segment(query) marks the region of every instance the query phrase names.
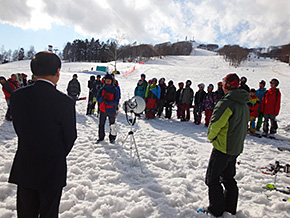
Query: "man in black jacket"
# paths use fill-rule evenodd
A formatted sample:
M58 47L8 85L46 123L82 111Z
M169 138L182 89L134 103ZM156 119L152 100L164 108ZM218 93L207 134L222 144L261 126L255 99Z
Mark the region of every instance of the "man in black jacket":
M56 89L56 85L59 79L60 74L61 62L57 55L49 52L40 52L35 55L31 61L31 72L39 78L34 85L27 86L12 93L11 98L11 109L14 128L18 137L18 146L8 182L17 184L17 211L18 217L50 217L48 218L58 217L58 211L62 189L66 184L67 169L66 158L72 148L77 137L76 128L76 122L74 101L68 96Z
M78 98L80 94L81 90L80 84L78 80L76 79L78 78L77 74L74 74L73 77L72 81L71 79L68 85L67 90L68 95L74 99L76 101Z
M198 125L201 123L202 113L202 106L203 100L206 94L206 92L204 90L205 85L202 83L198 85L199 90L196 92L194 102L194 112L193 110L194 116L194 123Z
M172 108L174 103L176 99L176 89L174 85L173 86L173 82L171 79L168 84L168 87L166 87L165 94L165 118L166 118L170 119L172 114Z

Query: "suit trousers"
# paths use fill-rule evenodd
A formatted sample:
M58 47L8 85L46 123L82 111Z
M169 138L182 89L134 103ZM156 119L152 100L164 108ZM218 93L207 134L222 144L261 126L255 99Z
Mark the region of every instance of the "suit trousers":
M58 218L60 199L61 199L62 188L56 189L48 189L38 190L28 189L18 185L17 190L17 214L18 218Z
M206 175L206 185L208 186L209 204L208 210L215 216L222 216L223 212L227 211L234 215L236 214L237 205L238 199L238 189L236 181L234 177L236 173L236 160L239 155L229 155L221 152L217 149L213 148L209 162ZM225 191L223 188L224 185Z

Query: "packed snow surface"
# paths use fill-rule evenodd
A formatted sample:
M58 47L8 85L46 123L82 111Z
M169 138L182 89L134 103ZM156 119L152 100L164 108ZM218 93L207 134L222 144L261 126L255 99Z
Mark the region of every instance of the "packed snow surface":
M193 113L189 122L180 122L176 117L175 110L171 121L162 117L151 120L145 120L142 116L133 127L134 135L141 160L141 167L136 158L130 158L130 150L135 156L136 152L135 146L131 151L129 138L122 144L130 129L121 105L116 122L118 134L116 144L112 145L108 141L108 137L100 144L95 143L98 137L98 116L86 116L87 101L76 102L78 137L72 150L67 158L68 166L67 186L64 187L60 206L60 218L87 217L129 217L133 218L152 217L209 217L196 212L196 208L208 205L207 187L204 182L205 175L212 146L207 137L207 129L203 124L198 126L193 123ZM212 52L196 49L190 56L172 56L148 61L144 64L130 63L118 63L117 67L121 74L116 76L121 88L122 97L119 105L133 96L134 90L141 73L146 73L147 79L165 77L167 82L172 79L177 87L178 82L192 80L192 88L196 93L198 84L202 82L207 86L211 83L215 85L228 73L235 72L240 76L247 76L249 87L257 89L260 80L264 79L269 89L269 81L273 78L279 78L282 97L281 112L277 118L279 127L278 132L281 136L290 137L290 98L289 94L290 74L290 68L287 64L267 59L251 59L238 68L233 68L219 56ZM261 168L273 163L277 160L282 164L289 163L290 153L278 151L277 146L290 147L289 142L246 136L244 152L238 158L241 164L237 166L236 179L238 183L239 191L238 211L235 217L268 217L290 217L290 202L284 202L283 199L289 199L290 195L263 189L266 184L274 182L274 176L263 174ZM13 159L17 148L17 137L14 131L12 123L4 120L7 107L3 94L0 94L0 170L0 218L16 217L16 185L7 183ZM87 81L91 75L79 72L93 68L99 63L63 63L58 89L65 92L68 83L74 73L78 73L78 78L81 84L81 97L88 96ZM23 72L31 76L28 60L0 65L0 74L8 78L13 73ZM285 173L278 173L276 186L281 189L286 189L290 182L290 177ZM135 67L135 71L127 76L122 75ZM108 135L109 127L107 122L105 131ZM224 217L234 217L229 214L224 213Z

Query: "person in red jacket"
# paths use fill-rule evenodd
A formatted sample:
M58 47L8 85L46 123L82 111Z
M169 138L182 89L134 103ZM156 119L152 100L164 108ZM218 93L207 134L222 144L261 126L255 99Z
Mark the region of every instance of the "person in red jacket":
M278 88L276 87L279 85L279 81L275 78L270 81L270 89L266 91L262 100L261 107L261 111L264 115L263 130L263 134L264 136L268 136L269 126L269 119L271 123L270 133L270 136L276 133L278 128L276 117L279 113L280 109L281 98L281 94Z
M256 129L255 122L257 116L258 118L258 110L260 102L259 98L255 95L256 91L255 89L251 89L250 92L250 103L251 101L250 110L250 132L253 133L257 130Z
M12 121L12 116L10 110L10 96L13 91L17 89L18 89L18 82L15 80L17 80L17 76L14 74L12 74L10 78L6 81L5 82L5 78L1 80L2 87L2 91L4 92L6 103L7 101L7 107L8 105L7 111L5 117L6 120L8 121Z

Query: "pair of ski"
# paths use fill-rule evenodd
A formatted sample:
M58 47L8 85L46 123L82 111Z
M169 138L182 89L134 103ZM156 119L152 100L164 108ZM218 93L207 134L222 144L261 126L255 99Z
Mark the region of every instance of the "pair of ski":
M267 138L276 140L285 141L289 141L290 143L290 138L285 137L277 134L271 134L265 135L260 132L248 132L248 135L251 136L257 137L260 138L264 137Z
M267 184L267 185L262 187L262 188L267 190L280 192L284 194L290 195L290 187L286 187L288 188L286 190L282 189L280 189L276 188L274 184ZM282 201L286 202L290 202L290 198L285 198L281 199ZM272 200L267 194L266 197L268 200Z

